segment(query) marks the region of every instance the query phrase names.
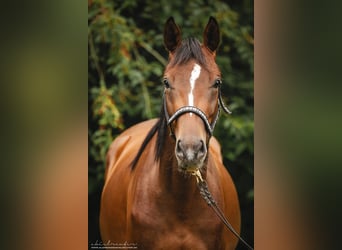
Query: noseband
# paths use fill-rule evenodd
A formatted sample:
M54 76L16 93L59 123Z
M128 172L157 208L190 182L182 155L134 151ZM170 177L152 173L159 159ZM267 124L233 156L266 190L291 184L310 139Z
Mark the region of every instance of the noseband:
M200 117L204 123L210 137L213 135L213 132L219 116L221 108L221 106L225 113L230 114L231 114L231 112L224 104L221 96L221 92L219 88L219 95L218 110L216 114L215 118L212 123L210 123L206 115L203 111L196 107L192 106L184 106L180 108L170 117L167 110L166 100L165 95L163 99L164 101L164 111L167 123L169 127L171 132L171 136L175 137L173 130L171 126L171 123L177 119L182 115L186 113L192 113Z

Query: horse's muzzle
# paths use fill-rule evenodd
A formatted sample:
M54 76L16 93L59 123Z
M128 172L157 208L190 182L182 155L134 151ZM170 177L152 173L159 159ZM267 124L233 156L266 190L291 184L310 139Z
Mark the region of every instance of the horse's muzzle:
M207 154L207 149L206 144L202 141L204 140L183 140L179 139L176 143L176 148L175 150L176 156L180 170L185 171L190 171L198 169L202 166Z

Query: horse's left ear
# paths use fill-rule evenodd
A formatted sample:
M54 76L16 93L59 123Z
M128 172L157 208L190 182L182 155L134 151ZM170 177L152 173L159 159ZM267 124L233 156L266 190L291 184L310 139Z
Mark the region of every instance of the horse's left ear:
M208 49L214 53L215 53L217 49L220 42L220 33L218 24L215 18L211 16L209 19L208 23L204 31L204 44Z

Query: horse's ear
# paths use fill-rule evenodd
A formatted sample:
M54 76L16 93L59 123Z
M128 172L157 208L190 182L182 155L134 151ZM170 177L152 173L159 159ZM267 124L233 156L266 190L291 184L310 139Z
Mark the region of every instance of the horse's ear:
M208 23L204 31L204 44L208 49L214 53L216 52L216 48L217 49L220 42L220 33L218 24L215 18L211 16L209 19Z
M181 32L179 28L174 21L174 19L173 17L169 17L165 24L164 29L164 43L166 48L170 53L174 52L174 51L181 42Z

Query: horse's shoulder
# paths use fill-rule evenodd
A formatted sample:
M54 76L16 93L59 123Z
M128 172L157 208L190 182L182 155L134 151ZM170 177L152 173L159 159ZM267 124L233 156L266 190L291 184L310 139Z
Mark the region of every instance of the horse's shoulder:
M131 157L132 153L135 155L136 152L133 153L133 151L137 150L146 136L148 132L157 121L157 119L151 119L134 125L126 130L117 137L115 139L111 144L107 152L106 159L106 176L108 171L115 163L119 158L127 155ZM134 138L134 140L131 139Z
M240 213L238 200L237 193L233 180L230 174L226 168L223 164L221 149L220 143L218 142L216 138L212 137L210 141L209 149L213 159L215 163L216 170L218 170L219 178L223 191L224 197L223 196L224 201L220 203L224 205L221 208L229 218L233 218L230 221L232 225L235 225L235 228L239 233L241 224L240 219ZM215 179L215 184L217 184L219 180ZM213 174L216 171L211 170Z
M221 163L222 163L221 146L217 139L214 137L213 136L210 140L209 149L211 154L215 156L215 159L219 161Z

